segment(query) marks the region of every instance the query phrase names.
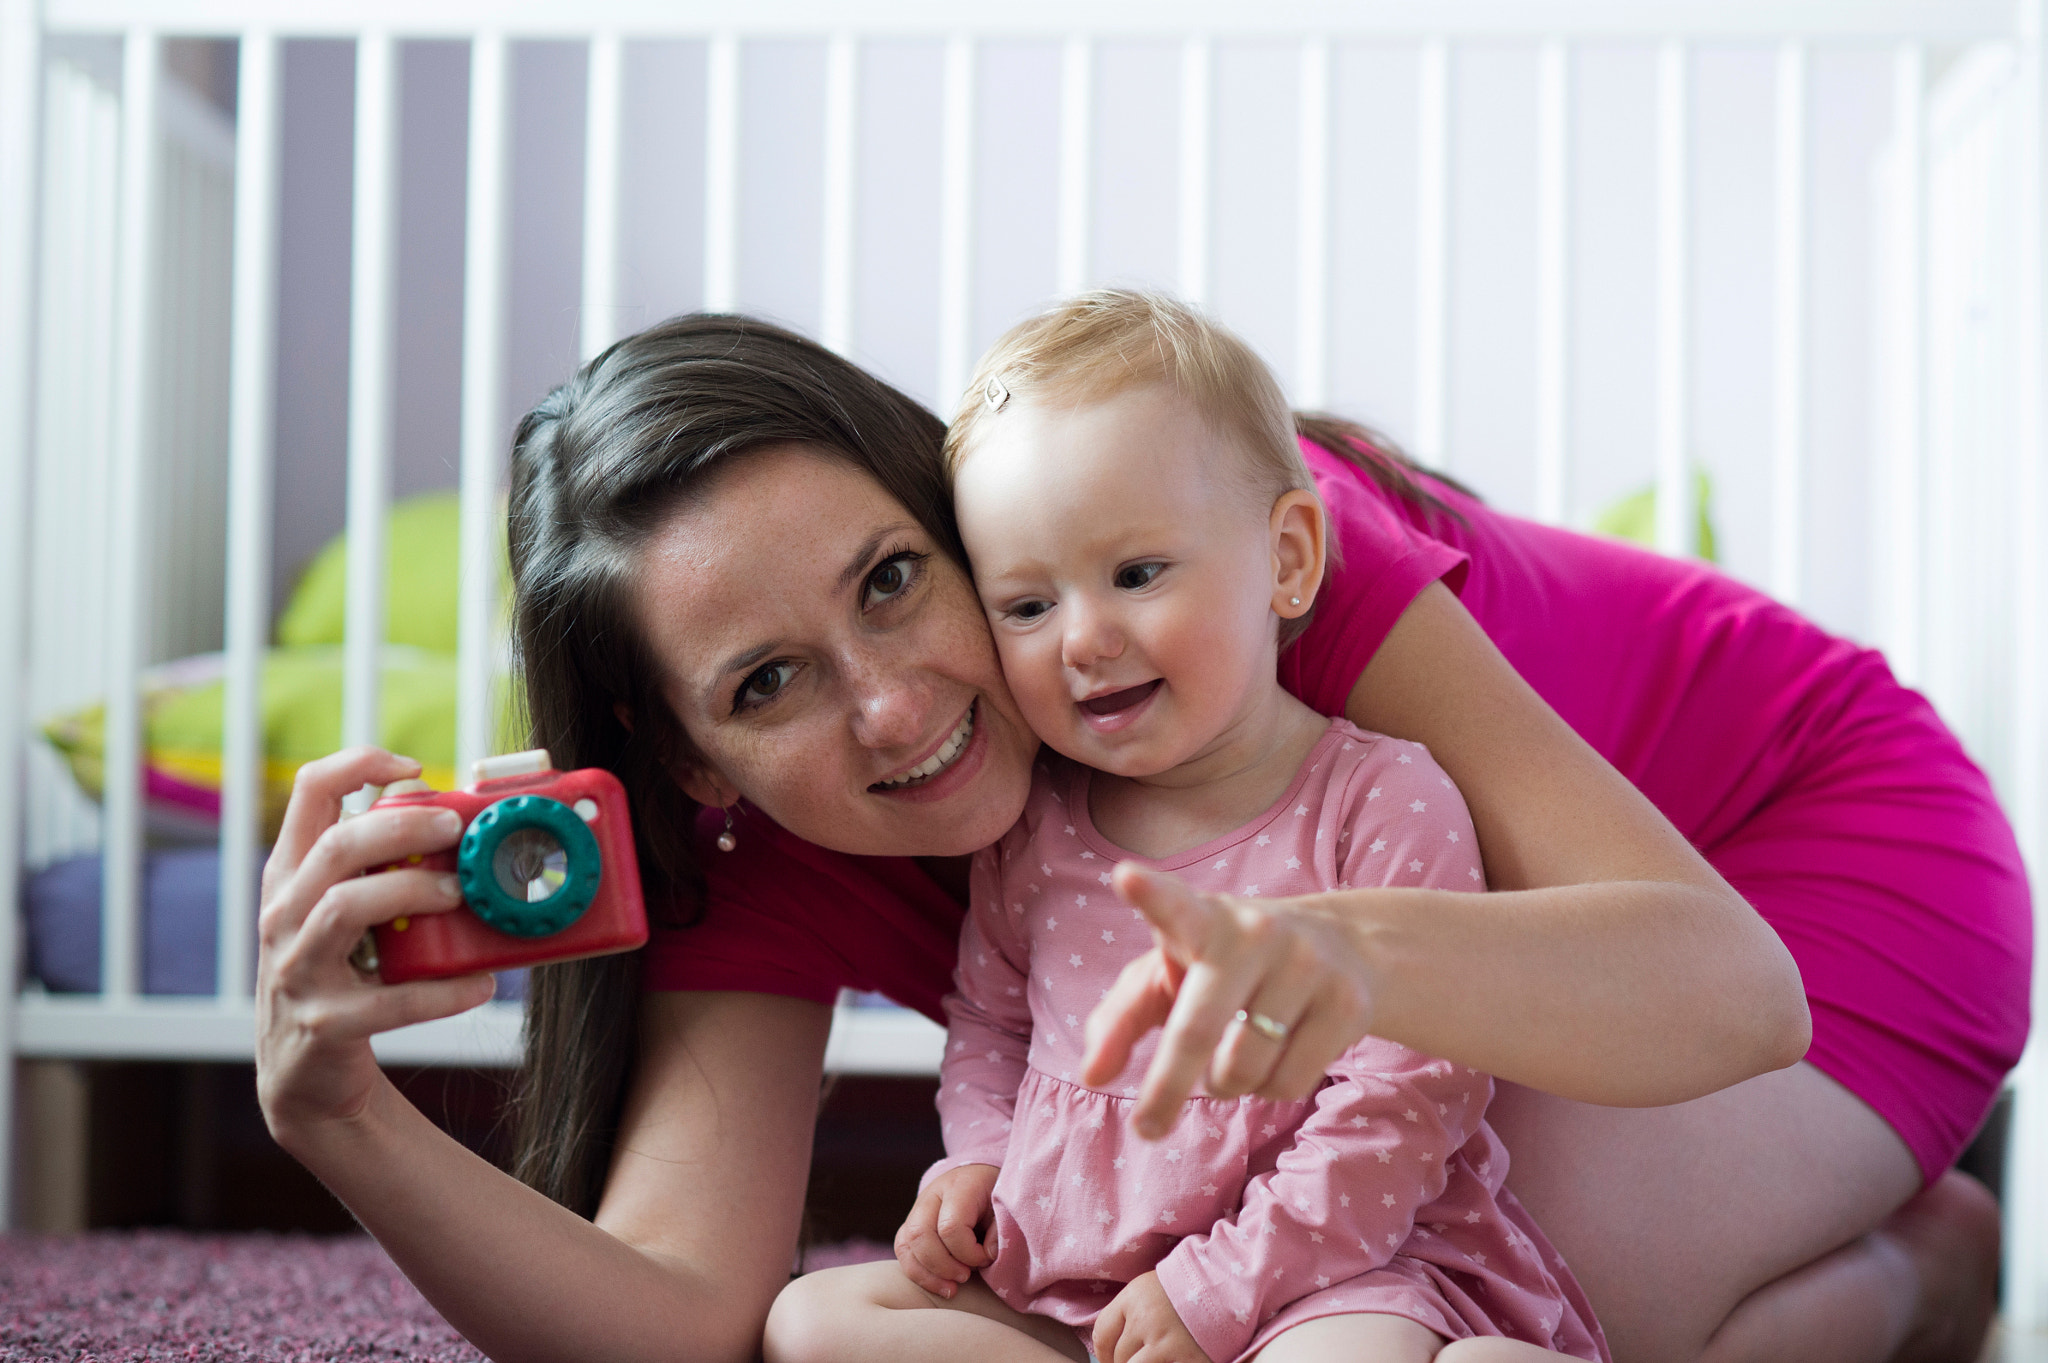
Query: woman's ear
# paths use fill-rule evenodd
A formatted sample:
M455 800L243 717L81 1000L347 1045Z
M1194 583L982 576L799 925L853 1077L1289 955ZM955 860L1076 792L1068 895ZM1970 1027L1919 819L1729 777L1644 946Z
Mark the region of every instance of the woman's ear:
M740 794L721 774L707 767L691 766L672 769L678 783L687 795L701 805L720 807L730 806L738 802Z
M1272 610L1284 619L1296 619L1306 614L1312 607L1324 575L1326 563L1326 526L1321 504L1312 492L1292 488L1276 500L1271 514L1270 527L1275 579Z

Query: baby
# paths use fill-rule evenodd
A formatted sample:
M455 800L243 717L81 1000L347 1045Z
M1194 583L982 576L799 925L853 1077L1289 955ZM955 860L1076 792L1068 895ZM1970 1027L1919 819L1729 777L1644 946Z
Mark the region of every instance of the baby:
M1084 1020L1123 968L1152 945L1143 916L1118 896L1119 862L1174 873L1203 891L1283 897L1371 885L1484 889L1471 822L1457 791L1422 748L1320 717L1278 685L1278 651L1304 628L1326 566L1325 519L1276 382L1244 343L1172 301L1125 291L1081 295L1016 328L994 346L947 441L959 520L1008 683L1025 717L1048 746L1019 825L975 858L938 1102L949 1157L933 1168L898 1241L898 1262L827 1271L794 1282L772 1310L764 1349L770 1363L1085 1358L1144 1363L1323 1360L1480 1363L1607 1355L1595 1321L1562 1261L1504 1187L1508 1156L1484 1120L1491 1078L1370 1036L1345 1053L1306 1102L1196 1097L1164 1140L1139 1140L1130 1122L1150 1043L1106 1086L1081 1084ZM1248 1010L1231 1045L1276 1045L1293 1019Z

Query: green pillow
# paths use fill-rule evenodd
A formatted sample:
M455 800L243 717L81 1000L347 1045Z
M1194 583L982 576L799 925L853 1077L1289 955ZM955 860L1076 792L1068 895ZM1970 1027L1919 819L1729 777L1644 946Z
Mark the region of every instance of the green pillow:
M454 492L433 492L407 498L391 507L387 532L387 642L453 654L457 648L460 541L460 497ZM328 541L309 563L277 623L277 643L287 646L342 643L345 631L347 538L345 534ZM504 516L493 517L501 579L500 601L507 599L508 576L505 569Z
M1595 516L1593 527L1597 532L1637 543L1650 548L1656 548L1656 486L1652 484L1613 503ZM1706 562L1718 563L1716 539L1711 516L1712 481L1704 470L1695 470L1695 497L1697 512L1697 555Z

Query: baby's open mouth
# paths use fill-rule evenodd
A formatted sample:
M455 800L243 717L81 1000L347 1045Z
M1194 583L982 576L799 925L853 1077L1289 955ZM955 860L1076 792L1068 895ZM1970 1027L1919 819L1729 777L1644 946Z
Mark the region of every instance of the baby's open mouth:
M1082 708L1095 715L1102 716L1114 714L1131 708L1146 701L1162 683L1162 679L1155 679L1149 682L1120 690L1079 702Z
M964 752L973 733L977 702L965 712L955 729L933 754L915 768L898 776L874 784L870 790L894 790L916 785L932 778L949 766Z

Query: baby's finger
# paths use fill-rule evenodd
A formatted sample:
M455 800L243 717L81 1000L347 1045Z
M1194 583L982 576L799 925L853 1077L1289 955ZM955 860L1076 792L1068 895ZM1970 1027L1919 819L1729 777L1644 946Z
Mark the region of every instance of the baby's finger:
M421 768L415 760L372 747L353 747L302 765L294 776L293 788L270 864L284 875L295 871L320 834L339 820L343 798L367 784L382 785L419 776Z
M1080 1075L1082 1084L1092 1087L1103 1087L1126 1069L1134 1046L1149 1032L1165 1024L1175 997L1158 947L1125 966L1105 997L1091 1012L1085 1024L1086 1045Z
M1114 1360L1124 1323L1124 1309L1119 1299L1113 1299L1097 1317L1092 1333L1093 1352L1098 1360Z
M954 1192L942 1196L936 1222L937 1237L955 1263L968 1270L984 1266L990 1261L984 1254L977 1229L983 1208L976 1199Z

